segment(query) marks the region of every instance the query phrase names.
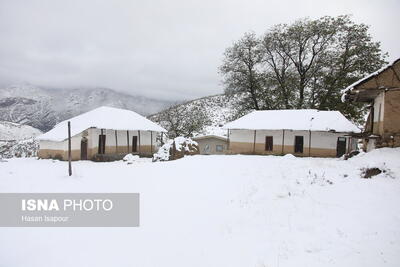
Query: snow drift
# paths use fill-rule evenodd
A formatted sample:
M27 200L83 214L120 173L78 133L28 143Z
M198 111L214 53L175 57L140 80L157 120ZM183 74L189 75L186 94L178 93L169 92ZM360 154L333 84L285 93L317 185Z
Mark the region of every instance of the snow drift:
M346 161L334 158L302 158L274 156L233 155L211 156L197 155L170 162L146 162L128 165L122 161L105 163L83 162L73 162L73 177L67 175L67 162L31 159L11 159L6 162L0 162L0 192L140 192L140 228L0 228L0 263L5 266L28 266L32 267L53 266L132 266L151 267L155 266L244 267L291 267L306 266L310 267L349 266L355 267L400 266L400 205L400 148L392 149L387 148L360 154ZM386 172L368 179L361 178L362 169L367 167L385 168Z

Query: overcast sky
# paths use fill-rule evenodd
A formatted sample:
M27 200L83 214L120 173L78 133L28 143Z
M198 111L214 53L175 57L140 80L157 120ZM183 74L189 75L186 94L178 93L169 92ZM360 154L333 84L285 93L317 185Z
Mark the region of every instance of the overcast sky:
M352 14L355 21L365 23L371 26L370 30L375 40L381 41L383 50L389 52L390 60L400 57L400 34L398 16L400 9L400 0L373 0L363 1L343 0L339 1L305 0L256 1L210 0L193 1L187 0L168 0L164 1L138 0L120 1L116 0L92 1L87 0L39 1L0 0L0 85L24 82L51 87L108 87L116 90L158 98L179 100L199 97L222 92L221 79L217 72L225 49L242 36L244 32L252 30L259 34L263 33L274 24L289 23L306 16L313 18L330 15Z

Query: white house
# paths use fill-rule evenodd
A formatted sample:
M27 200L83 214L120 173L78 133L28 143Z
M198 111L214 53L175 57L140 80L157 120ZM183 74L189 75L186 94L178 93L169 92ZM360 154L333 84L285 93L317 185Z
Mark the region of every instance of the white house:
M200 135L202 136L198 136L191 138L198 143L199 149L200 154L210 155L215 154L226 154L227 152L227 141L227 137L215 135Z
M132 111L108 107L100 107L93 110L64 121L56 125L53 129L37 138L39 141L39 150L38 154L39 158L55 158L63 160L68 160L68 120L71 124L71 146L72 160L84 160L89 159L100 160L108 160L119 159L128 153L137 154L143 156L151 156L157 149L156 137L167 131L153 122L138 114Z
M338 111L320 111L312 109L304 110L279 110L255 111L236 120L225 125L224 128L228 130L228 152L235 154L271 154L276 155L293 154L297 156L337 157L356 149L357 145L357 140L349 136L350 133L359 133L360 131L355 125L348 120Z

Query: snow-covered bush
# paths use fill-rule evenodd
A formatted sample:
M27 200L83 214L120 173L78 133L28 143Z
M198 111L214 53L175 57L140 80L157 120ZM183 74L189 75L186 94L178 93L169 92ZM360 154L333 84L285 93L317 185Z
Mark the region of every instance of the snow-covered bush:
M198 143L189 138L181 137L177 137L174 139L170 140L161 147L158 152L153 155L153 161L165 161L178 159L183 157L186 155L190 155L199 154Z
M26 139L24 140L15 141L15 140L10 141L6 141L0 142L0 158L27 157L35 157L39 148L39 146L38 142L34 139Z
M124 162L127 162L127 164L132 164L133 162L138 160L139 158L139 156L137 155L127 154L123 159Z

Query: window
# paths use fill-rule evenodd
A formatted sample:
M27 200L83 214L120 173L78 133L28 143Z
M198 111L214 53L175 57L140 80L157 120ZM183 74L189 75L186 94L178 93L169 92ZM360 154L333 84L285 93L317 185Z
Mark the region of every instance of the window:
M216 152L223 152L223 145L216 145Z
M304 137L302 136L295 136L295 151L293 152L298 153L303 153L303 151Z
M273 149L273 137L271 136L266 136L265 141L265 151L272 151Z
M207 143L204 147L203 151L205 154L209 154L210 152L210 145L208 144Z
M100 134L99 137L98 153L99 154L105 154L105 149L106 139L106 135L102 134Z

